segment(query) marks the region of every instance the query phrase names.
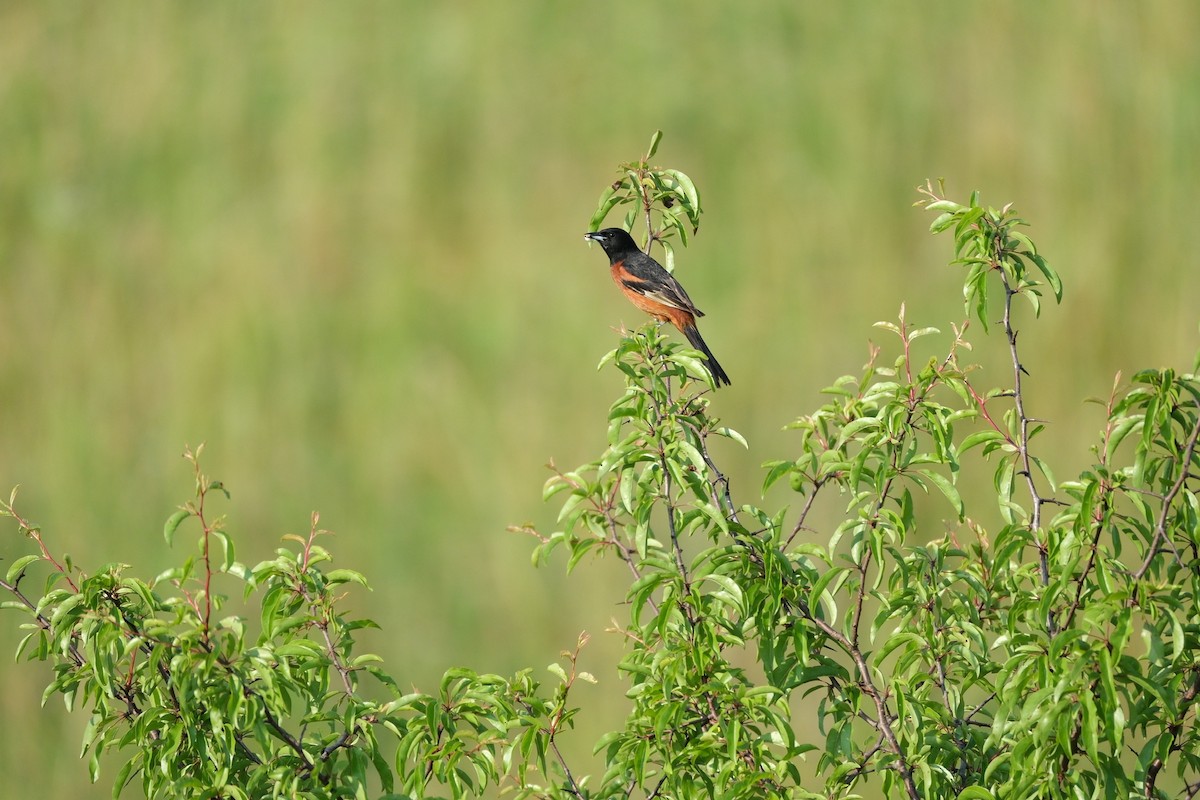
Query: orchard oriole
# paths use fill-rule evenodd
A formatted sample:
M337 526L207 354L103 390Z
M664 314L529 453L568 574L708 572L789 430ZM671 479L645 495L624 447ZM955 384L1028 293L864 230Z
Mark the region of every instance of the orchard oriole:
M640 250L628 232L619 228L609 228L585 234L585 239L598 242L610 259L610 272L615 283L635 306L658 320L671 322L687 339L690 344L705 355L716 386L732 384L729 377L717 361L696 327L695 318L705 316L693 303L680 283L652 257Z

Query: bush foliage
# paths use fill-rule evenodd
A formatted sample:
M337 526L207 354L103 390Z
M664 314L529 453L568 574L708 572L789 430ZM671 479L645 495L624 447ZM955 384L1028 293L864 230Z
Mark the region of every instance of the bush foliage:
M619 675L629 704L625 725L595 742L604 773L585 776L565 759L559 744L580 711L570 696L576 681L595 679L575 667L583 636L541 684L530 669L505 677L451 668L435 690L404 692L373 655L355 650L355 632L375 624L342 611L344 592L367 581L361 573L333 567L315 514L307 537L289 537L273 556L250 567L240 561L213 505L223 491L190 450L195 496L165 523L166 538L195 533L199 547L183 564L146 581L117 563L86 572L52 554L40 529L8 502L2 506L36 550L11 564L2 583L27 632L17 656L51 663L55 674L45 692L91 714L82 745L95 781L105 752L120 754L114 797L136 782L148 797L463 797L502 791L520 797L631 798L853 797L863 792L910 798L1194 796L1200 789L1195 705L1200 694L1200 377L1171 370L1143 371L1113 388L1090 469L1059 483L1027 395L1015 302L1062 298L1062 285L1011 209L950 201L940 185L925 184L918 204L937 214L931 230L951 233L968 312L1006 354L1011 370L1002 386L982 385L971 365L967 322L945 334L898 317L861 372L834 380L822 406L787 425L794 458L766 464L765 486L785 482L797 494L794 506L767 511L738 499L709 448L715 438L747 443L716 416L704 359L651 325L626 334L602 363L622 372L626 387L608 414L608 446L596 461L552 475L543 494L562 504L557 532L528 528L539 565L563 553L569 570L596 556L622 560L630 574ZM685 173L652 166L659 135L644 158L621 166L619 180L602 195L593 230L618 206L630 204L626 227L644 223L647 248L684 244L700 223L700 196ZM997 505L969 509L960 488L989 483ZM818 700L816 719L797 718L797 702L810 695ZM832 528L814 522L817 504L838 510ZM918 341L940 343L938 356L921 360ZM25 588L36 568L47 573L40 593Z

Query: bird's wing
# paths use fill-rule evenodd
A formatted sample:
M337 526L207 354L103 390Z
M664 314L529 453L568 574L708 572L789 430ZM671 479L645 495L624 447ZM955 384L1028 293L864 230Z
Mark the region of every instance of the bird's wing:
M624 261L624 270L630 277L621 281L629 289L670 307L686 311L698 317L705 316L695 305L679 281L649 256L642 254L641 258L631 258Z

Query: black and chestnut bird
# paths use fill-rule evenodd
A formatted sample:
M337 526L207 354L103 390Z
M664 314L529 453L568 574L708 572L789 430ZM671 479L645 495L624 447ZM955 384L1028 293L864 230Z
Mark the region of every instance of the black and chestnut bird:
M680 283L664 268L650 256L640 250L628 232L619 228L608 228L585 234L585 239L598 242L610 259L610 269L613 280L633 305L660 321L670 322L684 334L690 344L705 355L716 386L730 385L731 381L701 336L694 319L705 315L693 303Z

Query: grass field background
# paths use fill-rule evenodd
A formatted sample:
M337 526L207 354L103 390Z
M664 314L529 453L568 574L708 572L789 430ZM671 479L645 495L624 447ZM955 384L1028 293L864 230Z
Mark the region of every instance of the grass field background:
M181 560L192 542L185 527L172 553L160 535L163 521L191 492L183 445L208 442L204 466L233 492L225 510L243 562L257 563L319 510L338 564L366 572L374 588L348 601L385 628L364 638L400 681L429 689L447 666L502 672L549 663L586 628L594 637L581 663L602 681L580 691L581 731L566 744L591 773L590 744L623 710L608 618L625 614L620 564L531 570L530 541L504 531L508 523L554 524L539 495L549 458L570 467L603 450L606 407L621 393L618 373L593 367L618 340L614 328L644 322L610 285L604 256L580 237L618 162L639 156L656 127L666 131L658 162L687 171L700 187L707 215L676 272L707 316L701 329L735 382L715 397L716 411L752 445L718 452L740 502L759 502L760 462L790 454L783 424L820 403L819 389L863 364L874 321L893 318L903 300L912 322L948 328L964 314L949 238L930 238L913 186L942 175L958 199L977 189L995 206L1014 200L1067 287L1064 305L1021 317L1032 415L1053 421L1043 445L1062 479L1085 465L1102 417L1082 399L1107 393L1117 370L1190 365L1200 343L1196 195L1200 180L1200 6L1191 3L653 4L621 3L108 4L12 2L0 7L0 489L22 485L18 507L85 570L118 560L146 578ZM108 798L114 763L93 788L77 755L84 716L37 706L49 669L13 663L0 660L0 796ZM972 336L992 381L1004 381L999 336ZM0 555L8 562L29 548L8 524L0 528ZM16 647L17 614L3 612L0 654Z

